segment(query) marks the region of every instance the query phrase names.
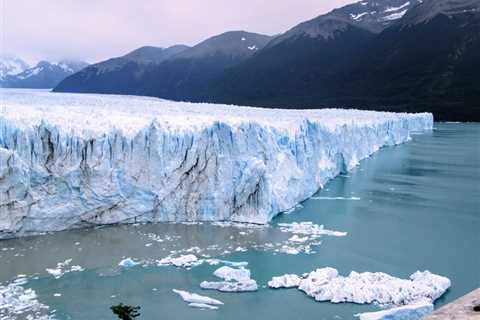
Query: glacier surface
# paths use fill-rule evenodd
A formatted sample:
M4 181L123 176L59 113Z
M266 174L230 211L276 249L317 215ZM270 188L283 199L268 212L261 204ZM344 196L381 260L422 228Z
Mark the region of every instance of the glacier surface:
M0 238L4 238L84 227L122 223L204 221L226 221L265 224L276 215L289 209L316 193L330 179L353 168L362 160L381 148L406 142L412 133L432 129L434 117L430 114L403 114L350 110L280 110L205 104L179 103L152 98L102 95L84 95L2 89L2 106L0 110Z

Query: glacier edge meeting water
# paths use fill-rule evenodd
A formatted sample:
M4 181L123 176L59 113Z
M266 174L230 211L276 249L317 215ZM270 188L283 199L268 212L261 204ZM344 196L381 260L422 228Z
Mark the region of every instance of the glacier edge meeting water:
M5 238L107 224L150 222L211 221L232 221L264 224L276 215L291 208L314 194L330 179L353 168L362 160L381 148L406 142L412 133L432 129L434 117L430 114L401 114L351 110L271 110L203 104L178 103L149 98L93 95L54 94L47 92L27 92L11 90L3 94L6 106L0 114L0 238Z

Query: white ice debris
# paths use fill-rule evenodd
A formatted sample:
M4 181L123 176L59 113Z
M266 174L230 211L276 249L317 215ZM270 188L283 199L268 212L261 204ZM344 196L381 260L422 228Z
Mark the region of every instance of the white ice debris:
M187 254L189 255L183 255L175 258L171 257L167 257L160 260L157 263L158 266L165 266L172 265L178 267L182 267L186 268L194 266L202 263L203 261L199 260L196 256L192 254Z
M427 315L433 312L434 308L433 304L428 302L420 303L403 306L380 311L376 312L372 312L356 314L355 316L362 320L419 320L423 318Z
M176 293L181 296L182 299L186 302L195 304L212 305L223 305L223 302L220 301L209 297L196 294L185 291L174 289L173 288L173 292Z
M230 282L228 281L211 282L205 281L201 282L200 286L202 289L206 289L217 290L223 292L243 292L256 291L258 290L258 286L255 280L251 279L245 279L239 282L235 281Z
M275 277L273 277L271 281L268 282L268 286L271 288L276 288L274 289L283 288L291 288L298 287L300 284L301 279L302 278L297 275L293 274L286 274L286 275Z
M426 302L432 303L442 295L444 294L451 284L449 279L426 271L422 272L418 271L411 275L409 280L397 278L381 272L373 273L369 272L359 273L352 271L348 277L340 276L337 270L329 267L316 270L310 273L301 280L298 285L299 290L304 292L318 301L329 301L333 303L339 303L348 302L362 304L379 303L377 304L400 306ZM273 278L271 284L276 284Z
M347 235L347 232L334 231L325 229L323 225L318 225L311 222L295 222L291 223L278 223L279 229L283 232L289 232L298 235L298 234L311 236L316 238L323 235L332 236L342 237ZM300 238L297 237L292 240L292 238L289 240L298 242Z
M12 283L4 286L0 285L0 319L4 320L11 319L24 319L47 320L53 319L48 314L49 307L40 303L37 299L37 296L34 290L30 289L26 289L19 285Z
M140 264L140 262L135 261L131 258L125 258L120 261L119 266L125 268L131 268L135 266Z
M225 281L212 282L204 281L199 285L203 289L209 289L216 290L224 292L239 292L254 291L258 290L258 286L255 280L250 278L250 270L242 268L238 269L231 268L227 266L225 266L218 269L213 274L218 277L223 279Z
M10 237L96 225L168 221L231 221L265 224L275 216L312 196L332 178L355 167L359 162L381 148L407 142L413 132L433 129L432 114L411 114L329 109L315 110L282 110L174 102L152 98L108 95L79 95L2 89L2 107L0 111L0 186L0 238Z
M251 275L250 274L250 270L243 268L238 269L232 268L228 266L224 266L217 269L214 273L214 275L227 281L242 281L246 279L250 279Z
M61 278L64 274L72 272L80 272L84 271L83 267L76 265L70 266L72 259L68 259L63 262L58 262L56 268L48 268L46 269L47 273L48 273L53 276L57 279Z

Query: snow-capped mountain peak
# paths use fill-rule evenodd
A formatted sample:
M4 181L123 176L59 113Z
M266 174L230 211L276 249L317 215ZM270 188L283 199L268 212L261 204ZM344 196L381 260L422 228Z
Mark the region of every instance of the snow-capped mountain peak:
M28 65L26 62L19 58L13 56L9 56L5 55L6 56L0 56L0 81L4 79L5 77L9 76L13 76L21 73L30 67Z
M71 61L66 60L57 62L41 61L34 66L29 68L21 59L11 60L3 60L0 64L0 73L1 71L0 84L1 87L19 88L51 88L57 85L62 80L68 76L84 68L87 64L83 62Z

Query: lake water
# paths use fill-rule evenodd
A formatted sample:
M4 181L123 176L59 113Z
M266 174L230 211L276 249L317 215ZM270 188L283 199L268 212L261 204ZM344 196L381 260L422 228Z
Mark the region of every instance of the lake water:
M271 277L287 273L302 273L330 265L346 275L351 271L381 271L404 279L417 270L427 270L450 278L453 286L435 305L443 305L480 286L480 257L478 250L480 235L480 125L437 123L433 132L415 136L410 143L385 149L364 161L347 176L341 176L332 181L313 199L306 201L294 212L279 217L267 228L242 228L225 226L172 224L123 226L64 232L56 234L0 242L0 282L6 284L20 274L28 275L28 281L23 287L35 289L41 303L50 306L50 312L58 319L114 319L108 307L119 302L141 306L142 319L350 319L355 313L379 309L372 305L318 303L298 290L271 290L264 287ZM200 290L200 281L214 279L212 272L219 267L205 264L190 269L154 266L153 261L164 257L174 251L185 254L188 250L199 256L206 255L232 261L246 261L260 287L255 293L224 293ZM349 232L345 237L322 236L320 244L312 244L310 253L287 254L284 246L290 235L279 230L277 223L295 222L311 221L328 229ZM226 304L215 312L190 308L171 290L175 288L198 293L222 300ZM57 280L45 271L67 259L72 259L72 265L81 265L86 271L67 273ZM142 260L145 264L128 269L120 269L117 264L125 257Z

